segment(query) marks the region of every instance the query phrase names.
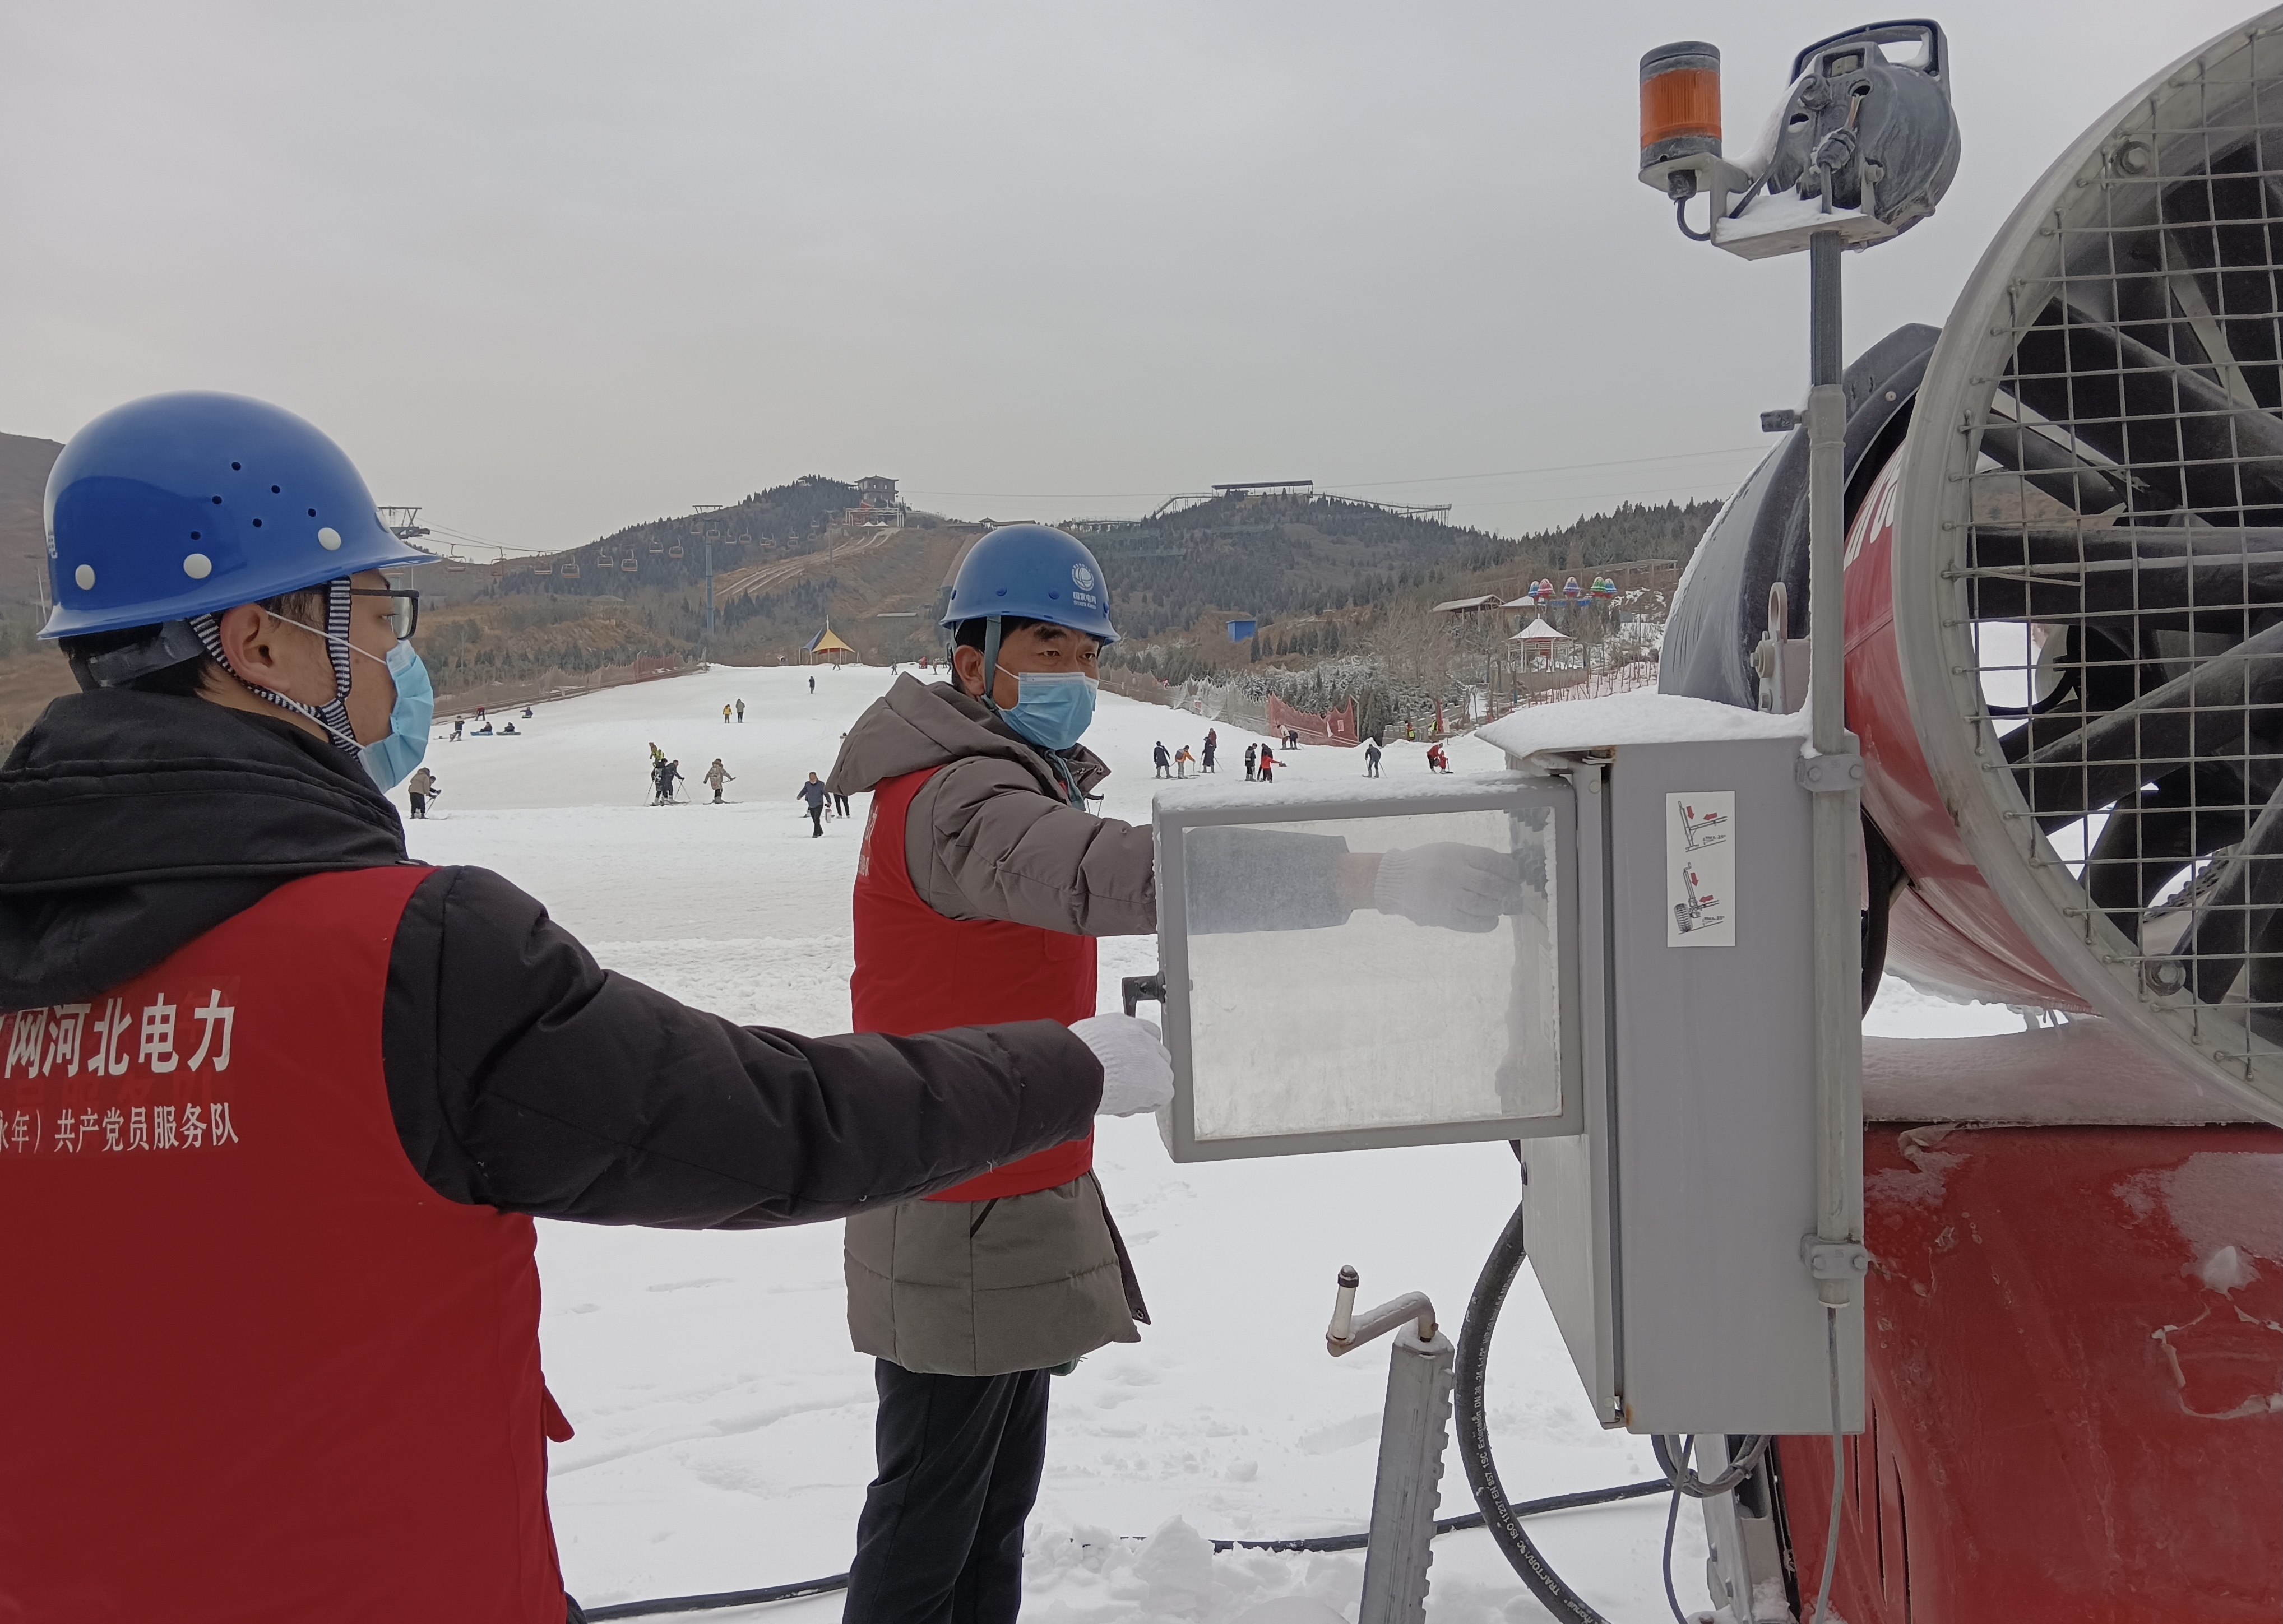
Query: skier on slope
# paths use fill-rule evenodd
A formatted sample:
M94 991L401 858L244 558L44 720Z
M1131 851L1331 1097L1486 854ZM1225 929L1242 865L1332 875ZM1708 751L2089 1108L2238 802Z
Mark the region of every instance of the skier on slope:
M486 870L414 864L386 793L419 765L428 735L413 596L381 573L428 561L378 524L370 493L341 450L298 417L238 396L177 393L122 406L75 434L50 475L51 619L82 691L53 702L0 766L0 1042L11 1078L0 1232L38 1240L11 1251L0 1371L39 1402L11 1408L0 1491L0 1612L27 1620L483 1620L487 1624L564 1624L569 1615L546 1510L547 1441L571 1435L542 1379L533 1216L687 1228L757 1228L839 1216L925 1193L1087 1132L1093 1113L1170 1097L1155 1045L1096 1037L1115 1062L1108 1084L1086 1041L1050 1022L924 1036L813 1037L730 1023L603 969L534 899Z
M1252 781L1256 779L1257 761L1259 748L1257 743L1248 743L1243 756L1246 781Z
M1380 777L1380 766L1383 755L1382 747L1375 738L1367 742L1365 752L1367 777L1375 778Z
M728 773L721 759L716 758L702 778L702 781L713 789L713 804L723 804L723 787L726 782L735 781L734 775Z
M1167 778L1171 776L1171 758L1163 742L1159 741L1153 745L1152 757L1156 778Z
M822 837L822 826L829 794L825 785L813 770L797 791L796 798L805 802L813 825L813 838Z
M852 728L829 780L837 791L873 793L853 891L855 968L850 983L856 1025L892 1034L992 1015L1080 1020L1096 1006L1095 936L1155 933L1153 832L1083 810L1108 768L1079 742L1094 714L1099 649L1115 639L1100 564L1079 540L1050 527L1024 524L992 531L961 562L943 627L954 637L950 683L900 677ZM860 1521L845 1614L850 1624L1014 1624L1020 1602L1022 1532L1043 1471L1049 1375L1108 1342L1136 1340L1148 1313L1092 1168L1091 1142L1035 1155L938 1195L853 1218L846 1229L847 1311L854 1347L876 1357L877 1472ZM1529 903L1514 859L1448 843L1383 854L1351 853L1336 836L1217 828L1192 840L1193 930L1305 929L1338 925L1360 906L1402 913L1420 923L1482 932Z
M411 774L405 783L410 818L425 820L428 804L440 791L432 771L424 764Z

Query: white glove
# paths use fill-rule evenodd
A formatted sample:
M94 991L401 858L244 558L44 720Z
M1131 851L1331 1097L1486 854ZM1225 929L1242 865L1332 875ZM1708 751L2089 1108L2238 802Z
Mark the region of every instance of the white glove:
M1516 857L1459 843L1445 842L1385 852L1381 859L1374 883L1374 905L1381 912L1401 915L1419 924L1474 933L1493 931L1501 915L1523 911L1527 905L1520 864Z
M1092 1050L1104 1068L1103 1088L1096 1114L1121 1117L1157 1110L1172 1101L1174 1091L1172 1057L1162 1044L1158 1026L1147 1020L1118 1014L1098 1014L1072 1023L1069 1030Z

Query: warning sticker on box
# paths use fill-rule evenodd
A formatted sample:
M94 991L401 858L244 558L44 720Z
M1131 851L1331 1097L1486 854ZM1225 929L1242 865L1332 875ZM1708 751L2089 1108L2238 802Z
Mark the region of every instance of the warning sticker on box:
M1735 944L1734 857L1734 791L1667 794L1668 901L1671 910L1667 942L1672 947L1732 946Z

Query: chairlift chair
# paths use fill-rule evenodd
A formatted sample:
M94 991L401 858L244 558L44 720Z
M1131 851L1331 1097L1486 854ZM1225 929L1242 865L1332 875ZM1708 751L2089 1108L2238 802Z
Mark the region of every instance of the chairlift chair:
M543 562L534 566L534 574L543 577L552 577L555 572L555 565L550 562Z
M450 572L464 572L467 566L464 561L454 556L448 556L445 561L446 570Z
M567 580L579 579L580 572L580 565L574 561L566 561L561 567L561 576Z
M671 560L682 560L685 556L685 549L681 544L677 542L666 549L666 556Z
M631 573L638 573L638 560L631 552L621 563L620 568L623 572Z

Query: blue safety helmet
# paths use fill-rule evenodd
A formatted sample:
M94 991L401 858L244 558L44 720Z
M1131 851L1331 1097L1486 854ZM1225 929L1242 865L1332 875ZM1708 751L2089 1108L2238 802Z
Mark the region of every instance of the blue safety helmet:
M959 566L941 626L948 631L970 619L1017 617L1071 627L1109 645L1120 640L1109 618L1109 591L1097 560L1081 542L1061 530L1037 524L1017 524L995 528L976 542Z
M363 479L341 449L308 422L269 404L222 392L188 392L151 396L114 408L84 426L66 445L49 476L44 517L55 609L38 635L51 639L183 621L369 571L425 563L433 556L401 540L381 523Z

